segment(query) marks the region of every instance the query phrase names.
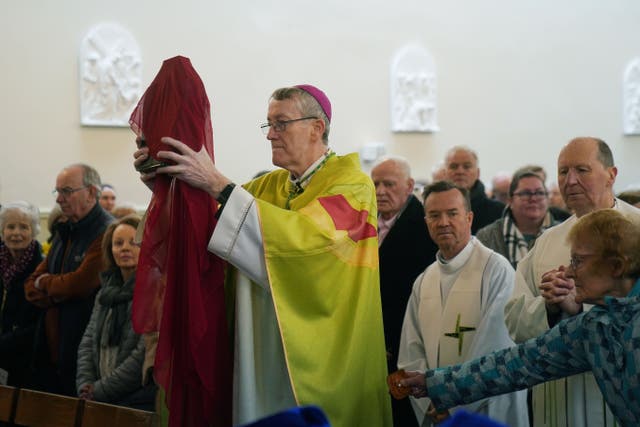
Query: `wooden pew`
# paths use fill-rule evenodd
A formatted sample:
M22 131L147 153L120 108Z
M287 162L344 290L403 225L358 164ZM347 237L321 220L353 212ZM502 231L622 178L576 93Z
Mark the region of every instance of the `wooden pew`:
M85 401L81 424L82 427L110 427L114 426L123 427L156 427L158 424L156 413L92 401Z
M79 427L79 410L82 406L82 401L76 398L41 392L24 389L19 389L18 398L16 409L14 422L19 425L34 427Z
M0 386L0 422L13 422L17 393L17 388L1 385Z

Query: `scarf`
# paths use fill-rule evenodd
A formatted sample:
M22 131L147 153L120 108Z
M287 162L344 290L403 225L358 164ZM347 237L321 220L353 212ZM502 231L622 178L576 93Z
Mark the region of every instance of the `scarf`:
M112 310L111 320L108 333L108 346L116 346L120 343L124 327L128 320L128 303L132 301L135 281L135 274L124 283L120 270L116 268L103 274L104 281L99 301L102 306Z
M24 273L32 261L37 249L37 244L36 240L32 240L18 260L14 260L9 250L4 242L0 242L0 270L2 273L2 280L6 289L9 289L10 285L14 279Z
M503 214L503 226L502 231L507 249L508 259L514 268L516 267L518 262L525 256L536 240L534 239L527 242L523 235L517 227L514 220L512 212L510 207L507 207ZM535 237L537 238L546 229L550 227L552 223L549 211L547 211L543 220L541 227Z

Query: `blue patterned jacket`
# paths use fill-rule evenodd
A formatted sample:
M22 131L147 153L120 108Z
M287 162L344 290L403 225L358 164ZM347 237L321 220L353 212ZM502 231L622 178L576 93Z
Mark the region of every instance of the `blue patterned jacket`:
M460 365L426 371L426 378L428 393L437 409L442 410L490 396L527 388L539 383L592 370L601 391L614 415L623 426L640 426L640 280L638 280L629 295L623 298L606 297L604 306L595 306L589 311L563 321L539 337L531 339L517 346L498 351Z

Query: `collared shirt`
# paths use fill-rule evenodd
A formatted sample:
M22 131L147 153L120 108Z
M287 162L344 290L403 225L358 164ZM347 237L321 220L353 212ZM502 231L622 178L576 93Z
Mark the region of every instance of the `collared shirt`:
M606 297L604 306L595 306L589 311L565 320L539 337L531 339L518 346L499 351L461 365L427 371L426 376L428 392L438 410L479 399L487 396L525 388L542 382L592 370L600 389L613 413L623 426L640 426L640 280L638 280L629 295L623 298Z
M403 213L407 207L411 198L407 196L407 199L400 210L392 217L386 220L378 213L378 244L379 248L382 245L383 241L397 220Z
M378 246L380 246L390 230L393 226L399 216L399 213L386 220L380 216L378 218Z

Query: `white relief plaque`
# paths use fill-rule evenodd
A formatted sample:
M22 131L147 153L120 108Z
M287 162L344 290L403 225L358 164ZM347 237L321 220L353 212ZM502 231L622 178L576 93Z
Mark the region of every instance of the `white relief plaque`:
M636 58L629 62L624 72L623 91L623 120L624 134L631 135L640 134L640 58Z
M391 114L392 132L432 132L440 130L437 124L437 106L436 102L437 86L437 77L433 58L427 50L417 45L407 45L398 52L393 59L391 69Z
M92 28L81 43L79 60L80 76L80 111L82 124L92 126L128 126L129 117L141 95L141 83L142 75L140 50L137 43L131 34L125 29L115 23L103 23Z

